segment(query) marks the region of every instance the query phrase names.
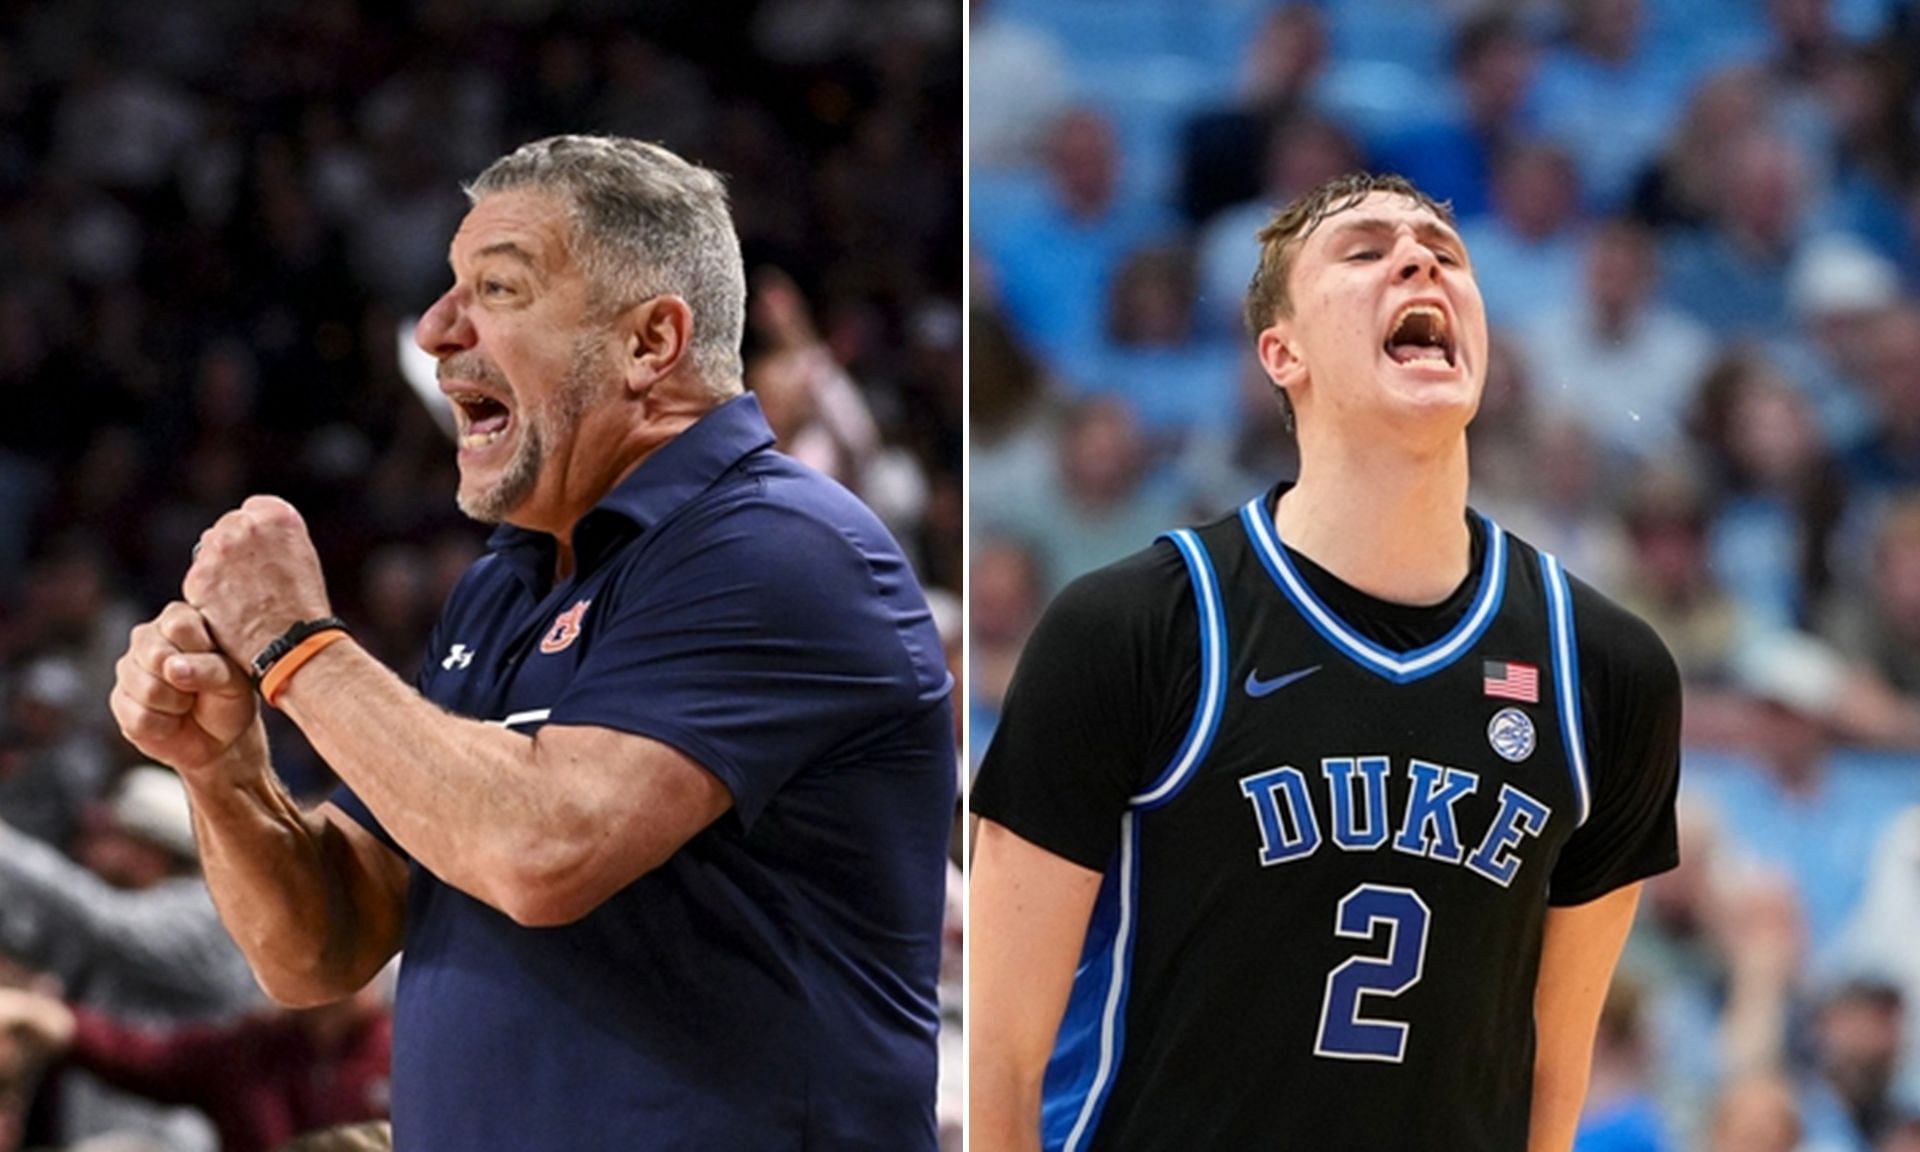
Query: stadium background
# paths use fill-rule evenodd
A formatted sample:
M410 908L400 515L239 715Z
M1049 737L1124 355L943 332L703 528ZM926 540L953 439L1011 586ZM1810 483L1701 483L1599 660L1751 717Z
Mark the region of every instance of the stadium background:
M657 140L727 175L756 290L748 363L791 446L877 505L943 603L956 659L961 556L961 10L941 0L647 0L416 0L410 3L68 0L0 3L0 396L0 698L0 818L52 809L46 833L70 844L133 752L119 741L104 702L129 628L175 595L197 533L251 492L285 495L308 517L338 611L373 652L409 676L448 586L486 535L455 512L452 446L404 383L397 358L401 328L446 286L445 248L466 205L459 185L513 145L557 131L603 131ZM275 726L276 759L298 793L318 795L329 780L288 725ZM19 1082L0 1085L0 1148L14 1147L26 1098ZM0 967L26 980L32 959L5 953L12 906L0 906ZM60 1143L44 1105L29 1136Z
M1496 345L1485 402L1471 431L1475 503L1656 623L1688 681L1681 869L1650 884L1602 1028L1579 1149L1902 1150L1920 1149L1920 503L1920 23L1911 4L1868 0L975 0L970 9L970 745L977 764L1023 640L1051 594L1076 574L1142 547L1159 530L1229 509L1292 468L1289 444L1237 317L1260 226L1278 204L1330 175L1362 165L1400 171L1455 204L1487 301Z

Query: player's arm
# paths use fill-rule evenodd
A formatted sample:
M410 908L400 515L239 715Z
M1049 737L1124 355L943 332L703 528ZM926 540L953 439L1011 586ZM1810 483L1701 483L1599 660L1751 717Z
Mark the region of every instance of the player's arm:
M275 700L403 852L444 881L526 925L555 925L576 920L669 856L734 802L726 787L685 755L661 742L598 726L551 724L535 738L494 725L449 714L415 691L350 640L321 649L286 679ZM237 660L262 651L294 621L322 619L332 614L317 553L296 509L275 497L252 497L205 532L181 590L221 652ZM365 868L379 844L342 813L327 812L316 825L265 786L262 771L248 774L254 794L217 805L223 823L237 829L234 851L213 850L212 868L300 858L304 877L332 879L331 888L301 895L337 908L397 878L397 863ZM287 924L262 925L259 940L283 941ZM271 891L282 879L269 870L247 881Z
M1595 1033L1612 974L1633 921L1641 885L1635 882L1584 904L1548 909L1534 1003L1536 1046L1529 1152L1566 1152L1571 1148L1587 1088Z
M733 796L720 779L678 750L658 741L597 726L553 724L531 736L445 712L421 696L355 643L338 643L319 653L289 683L277 702L304 732L315 749L377 817L390 836L434 875L527 926L572 923L671 855L730 808Z
M1102 875L1026 841L992 820L978 820L975 827L970 894L969 1046L970 1140L976 1152L1039 1152L1042 1080L1066 1006Z
M1591 812L1562 849L1551 884L1535 998L1536 1053L1529 1152L1563 1152L1572 1145L1588 1083L1594 1037L1612 974L1633 920L1643 879L1672 867L1679 857L1675 808L1680 760L1681 686L1677 666L1654 630L1578 580L1571 581L1580 642L1579 677L1583 687L1583 716L1590 749Z
M194 825L204 873L223 920L267 993L285 1004L306 1005L336 1000L363 986L398 949L407 874L404 862L353 821L330 807L303 813L273 772L252 686L238 666L220 654L201 614L179 601L132 632L128 651L118 663L110 705L123 734L143 753L178 770L191 795Z
M1043 1078L1068 1004L1107 862L1114 860L1129 799L1158 766L1167 764L1188 728L1199 693L1199 617L1185 563L1173 546L1162 544L1072 581L1050 604L1026 645L969 801L977 817L972 864L969 945L970 1137L977 1152L1033 1152L1041 1146Z

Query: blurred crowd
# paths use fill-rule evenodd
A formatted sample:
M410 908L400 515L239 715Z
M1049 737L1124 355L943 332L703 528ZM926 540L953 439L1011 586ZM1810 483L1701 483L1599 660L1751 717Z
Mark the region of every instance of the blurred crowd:
M438 0L260 3L250 0L0 2L0 386L12 414L0 427L0 1147L267 1152L303 1131L383 1117L388 1033L381 988L329 1011L291 1013L264 1006L198 878L184 797L170 774L137 763L116 734L105 700L130 627L174 597L199 531L252 492L287 496L306 516L328 573L333 604L368 649L410 677L446 592L487 536L455 511L452 444L402 368L412 319L445 288L447 244L467 205L460 185L518 143L557 132L607 132L658 141L726 175L754 286L747 369L783 445L867 498L907 547L954 633L962 572L961 11L942 0L657 0ZM277 765L300 796L323 796L331 778L288 725L273 728ZM335 1147L376 1146L357 1123Z
M1603 1028L1579 1150L1907 1152L1920 1148L1920 13L1898 0L976 0L971 3L970 753L978 762L1027 633L1053 593L1075 575L1144 547L1162 529L1222 514L1292 472L1292 443L1240 316L1259 229L1282 203L1335 174L1362 167L1399 172L1453 205L1487 304L1495 344L1483 404L1470 433L1475 504L1656 625L1687 681L1682 869L1651 882Z

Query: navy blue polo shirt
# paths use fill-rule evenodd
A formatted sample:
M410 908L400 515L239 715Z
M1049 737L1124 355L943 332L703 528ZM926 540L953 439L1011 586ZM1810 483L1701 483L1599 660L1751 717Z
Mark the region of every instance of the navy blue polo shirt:
M735 806L668 860L573 925L530 930L412 864L395 1031L393 1121L402 1152L835 1149L898 1152L935 1148L936 981L955 768L947 674L936 629L907 559L871 512L841 486L777 452L756 400L748 395L719 407L645 461L577 525L575 575L554 586L552 538L507 527L458 585L435 632L419 688L446 709L530 732L547 723L606 726L673 745L722 779ZM361 800L343 788L335 802L404 855Z

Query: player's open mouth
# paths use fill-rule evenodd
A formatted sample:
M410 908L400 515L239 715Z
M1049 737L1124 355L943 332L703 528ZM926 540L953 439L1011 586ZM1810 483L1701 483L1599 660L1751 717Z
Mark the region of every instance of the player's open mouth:
M1454 366L1456 362L1454 341L1446 313L1436 305L1416 302L1401 312L1384 344L1384 350L1396 363L1406 364L1424 362Z
M481 450L499 442L506 434L512 422L512 411L502 402L490 396L475 391L457 391L449 394L460 424L459 446L465 450Z

